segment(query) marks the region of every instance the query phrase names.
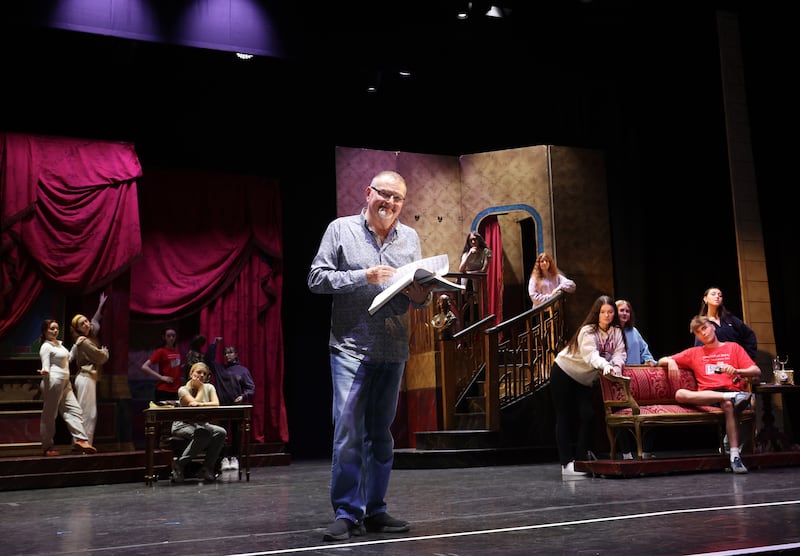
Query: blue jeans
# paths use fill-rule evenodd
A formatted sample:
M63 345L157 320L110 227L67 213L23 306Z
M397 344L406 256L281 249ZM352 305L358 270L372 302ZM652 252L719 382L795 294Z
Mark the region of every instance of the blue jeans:
M405 362L364 362L345 353L332 350L331 363L333 390L333 417L334 429L331 486L330 496L336 519L346 518L359 523L363 518L381 513L386 511L385 497L392 467L394 443L390 428L395 416Z

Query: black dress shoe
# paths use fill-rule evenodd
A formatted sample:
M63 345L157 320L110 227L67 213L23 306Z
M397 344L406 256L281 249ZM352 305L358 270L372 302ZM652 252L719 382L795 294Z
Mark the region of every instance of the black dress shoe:
M323 538L324 541L335 541L346 540L353 536L363 536L365 532L363 524L357 524L346 518L338 518L325 532Z
M366 529L369 532L400 533L409 531L410 527L409 523L392 517L387 513L383 512L366 518L364 521Z

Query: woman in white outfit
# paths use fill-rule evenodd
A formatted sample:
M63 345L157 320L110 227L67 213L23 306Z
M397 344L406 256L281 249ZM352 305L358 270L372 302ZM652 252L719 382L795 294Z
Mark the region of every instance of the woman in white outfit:
M42 375L41 389L43 402L40 426L40 433L43 452L45 456L56 456L60 453L54 449L55 423L57 415L61 415L73 437L72 452L85 453L95 453L96 449L90 443L84 429L82 411L73 392L68 364L69 360L69 352L58 338L60 327L56 320L46 319L42 325L41 345L40 350L41 368L38 372Z

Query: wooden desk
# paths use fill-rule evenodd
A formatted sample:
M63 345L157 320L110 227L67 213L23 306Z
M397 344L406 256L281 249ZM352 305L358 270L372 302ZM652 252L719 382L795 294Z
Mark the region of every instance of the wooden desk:
M201 422L213 422L223 420L239 421L242 433L240 451L245 469L246 481L250 480L249 453L249 443L251 424L252 405L232 405L228 406L204 407L156 407L143 410L145 418L146 462L145 481L147 486L152 486L154 479L154 453L157 439L160 435L160 426L165 423L171 425L172 421ZM238 479L242 480L242 470L241 464L238 473Z
M762 428L756 436L756 451L762 452L773 451L788 451L797 449L797 445L790 437L775 426L775 419L772 413L772 394L780 394L783 398L784 394L800 393L800 385L762 383L754 386L753 390L760 400L762 409ZM783 403L784 412L788 411L785 403Z

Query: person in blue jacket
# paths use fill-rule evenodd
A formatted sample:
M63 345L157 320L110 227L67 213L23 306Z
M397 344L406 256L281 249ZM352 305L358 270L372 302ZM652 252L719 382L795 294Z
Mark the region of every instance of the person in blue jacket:
M627 352L626 365L646 365L655 366L657 362L649 350L649 345L635 325L635 314L631 302L624 299L615 300L619 320L626 338ZM625 430L619 438L620 450L623 455L623 459L634 459L632 437ZM643 437L643 448L642 459L648 459L654 457L652 450L653 442L652 431L646 431Z

